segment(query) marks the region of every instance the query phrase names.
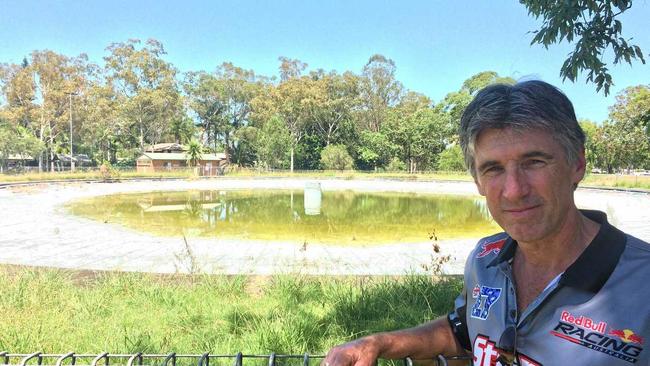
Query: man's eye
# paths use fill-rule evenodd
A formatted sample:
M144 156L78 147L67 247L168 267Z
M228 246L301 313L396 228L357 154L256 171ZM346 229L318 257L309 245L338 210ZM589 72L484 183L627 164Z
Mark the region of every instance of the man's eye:
M524 166L530 168L537 168L546 166L546 161L537 159L531 159L533 160L529 160L524 163Z
M491 166L493 167L489 167L483 170L483 175L495 175L499 173L503 170L501 167L497 166Z

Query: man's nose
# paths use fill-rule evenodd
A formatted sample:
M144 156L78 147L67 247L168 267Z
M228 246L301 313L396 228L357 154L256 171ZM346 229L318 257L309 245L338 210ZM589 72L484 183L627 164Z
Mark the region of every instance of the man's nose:
M504 188L503 186L503 197L509 200L516 200L526 196L529 192L529 185L527 177L524 171L517 167L518 168L506 169Z

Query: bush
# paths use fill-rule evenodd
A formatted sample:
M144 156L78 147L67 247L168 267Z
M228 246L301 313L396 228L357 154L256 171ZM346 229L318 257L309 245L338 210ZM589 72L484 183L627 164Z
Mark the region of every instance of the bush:
M440 153L437 168L442 171L462 171L466 170L463 156L462 151L459 145L453 145Z
M406 169L406 164L396 157L393 157L389 163L386 168L387 171L405 171Z
M349 153L344 145L330 145L321 150L321 157L320 162L323 169L330 170L349 170L353 168L353 160Z

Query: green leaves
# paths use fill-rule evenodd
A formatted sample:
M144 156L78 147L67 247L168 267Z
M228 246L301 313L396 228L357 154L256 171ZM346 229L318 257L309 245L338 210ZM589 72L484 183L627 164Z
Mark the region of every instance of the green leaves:
M628 40L622 37L622 23L616 17L631 8L633 1L623 0L611 0L597 1L585 0L563 1L535 0L519 0L527 7L529 15L542 19L543 23L539 30L533 31L534 35L530 45L540 44L547 48L553 44L559 43L565 40L570 43L576 39L574 50L570 53L560 69L560 75L565 79L575 81L581 72L587 72L586 81L596 84L596 91L603 90L606 96L614 82L603 59L603 54L607 49L611 48L614 54L614 64L624 61L631 65L635 59L645 63L644 55L639 46L630 44Z

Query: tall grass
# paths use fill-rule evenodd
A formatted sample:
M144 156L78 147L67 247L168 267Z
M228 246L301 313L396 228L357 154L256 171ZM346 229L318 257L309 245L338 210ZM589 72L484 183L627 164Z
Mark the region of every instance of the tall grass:
M650 191L650 176L629 175L607 174L591 174L586 177L582 183L584 185L598 187L627 188L645 189Z
M184 276L162 277L148 274L110 273L89 277L66 271L22 269L9 271L0 268L0 317L2 324L0 335L0 349L15 353L28 353L39 351L50 353L99 353L103 351L114 353L165 353L169 352L234 354L240 351L246 353L313 354L324 353L333 345L373 332L413 326L445 313L450 309L462 285L458 279L435 280L423 275L395 278L344 278L291 276L257 277Z

